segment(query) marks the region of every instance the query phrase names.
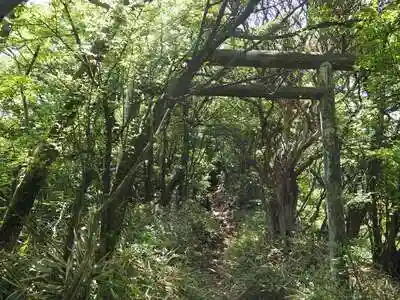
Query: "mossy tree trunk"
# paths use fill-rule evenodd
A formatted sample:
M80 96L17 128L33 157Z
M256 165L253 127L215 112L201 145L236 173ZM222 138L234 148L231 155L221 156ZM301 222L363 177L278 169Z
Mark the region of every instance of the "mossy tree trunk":
M14 193L11 201L4 217L3 222L0 228L0 249L11 250L16 243L25 221L28 216L43 183L46 180L49 169L49 167L57 157L58 153L53 146L46 143L44 143L36 149L33 160L25 171L23 178L17 186Z

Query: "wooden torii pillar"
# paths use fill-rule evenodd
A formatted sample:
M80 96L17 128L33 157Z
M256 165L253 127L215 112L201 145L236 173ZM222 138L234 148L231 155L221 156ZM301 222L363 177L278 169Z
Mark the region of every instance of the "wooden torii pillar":
M324 158L325 180L326 189L329 236L330 264L333 278L343 283L347 276L344 259L345 243L345 233L344 206L342 194L342 177L340 165L340 151L337 134L333 72L335 70L351 71L355 63L355 56L307 54L303 53L277 53L262 51L217 50L209 60L209 64L230 67L282 68L287 69L319 69L319 87L315 88L305 87L282 87L276 90L259 84L240 84L224 86L213 86L196 90L192 90L192 94L201 96L256 97L267 98L271 100L282 99L315 99L320 100L320 116Z

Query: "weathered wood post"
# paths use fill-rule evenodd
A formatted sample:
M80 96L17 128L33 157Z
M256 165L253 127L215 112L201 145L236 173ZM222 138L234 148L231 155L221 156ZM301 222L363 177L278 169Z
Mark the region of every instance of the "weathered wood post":
M320 101L320 119L321 123L324 158L325 180L327 198L327 207L329 234L330 265L333 278L342 284L346 283L346 272L344 256L345 236L344 203L343 205L340 160L340 152L337 134L335 108L334 89L332 65L328 62L324 62L319 67L320 86L326 89Z

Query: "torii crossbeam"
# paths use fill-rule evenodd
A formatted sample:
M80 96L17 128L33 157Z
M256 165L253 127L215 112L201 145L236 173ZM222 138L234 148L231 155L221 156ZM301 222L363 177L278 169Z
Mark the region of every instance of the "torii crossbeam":
M291 99L297 100L302 99L308 99L319 100L324 94L326 89L322 88L304 87L287 87L285 86L277 88L272 86L270 87L259 84L232 84L234 85L218 86L213 86L199 89L195 89L190 92L192 95L207 96L234 97L249 98L247 97L265 98L270 100Z
M268 68L301 69L318 69L322 63L329 62L332 66L333 70L338 70L349 71L353 70L356 58L351 55L327 54L304 53L292 52L280 53L276 52L255 50L248 51L244 51L221 49L223 50L216 50L209 60L210 65L218 65L228 67L245 67Z
M354 69L356 57L351 55L327 54L300 53L296 52L279 53L275 52L255 50L250 51L230 50L223 49L221 50L216 50L208 62L211 65L229 67L245 67L266 68L289 69L319 69L322 64L327 62L331 65L333 70L349 71ZM190 94L201 96L252 97L265 98L270 100L289 99L297 100L302 99L320 100L326 90L324 87L312 88L314 87L290 87L284 86L277 88L264 86L260 84L232 84L223 86L214 86L198 89L191 90Z

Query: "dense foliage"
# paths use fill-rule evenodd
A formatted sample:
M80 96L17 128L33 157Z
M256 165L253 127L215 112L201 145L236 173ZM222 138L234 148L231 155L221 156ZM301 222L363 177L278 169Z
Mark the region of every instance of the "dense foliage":
M37 0L0 3L0 280L0 299L286 299L398 299L400 288L400 4L396 1L372 1L162 0ZM333 76L336 112L329 109L329 83L316 61L307 62L300 52L318 54L333 62ZM246 52L254 55L243 68L238 61L246 61ZM276 53L290 53L283 59L273 60ZM264 66L259 65L269 54L272 58ZM340 161L340 169L335 170L330 163ZM336 121L331 125L326 118L330 113Z

